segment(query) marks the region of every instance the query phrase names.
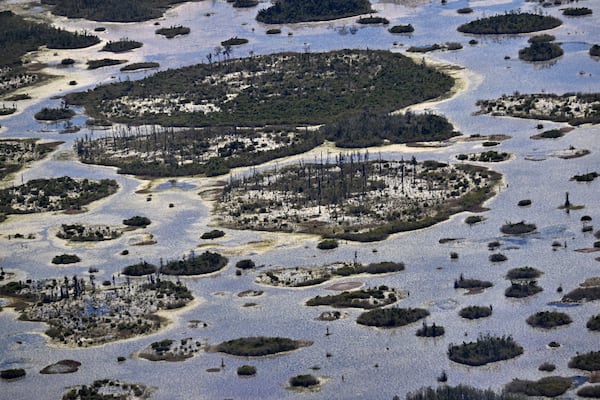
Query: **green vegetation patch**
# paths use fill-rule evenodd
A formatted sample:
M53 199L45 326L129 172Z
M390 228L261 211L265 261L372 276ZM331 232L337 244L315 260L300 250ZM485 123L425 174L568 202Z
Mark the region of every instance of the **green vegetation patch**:
M546 311L542 311L534 314L527 318L526 322L532 327L548 329L554 328L559 326L571 324L572 320L569 315L561 312Z
M543 291L543 288L537 285L537 282L532 280L524 283L512 282L510 287L505 290L505 296L512 298L523 298L531 296Z
M472 320L475 319L484 318L490 316L492 313L492 307L490 306L486 307L482 306L467 306L459 311L459 315L463 318Z
M555 376L551 377L544 377L536 381L513 379L513 381L506 385L505 390L510 393L519 393L528 396L534 396L555 397L563 394L572 386L572 382L570 378Z
M585 7L569 7L562 10L564 16L581 16L590 15L593 13L592 9Z
M81 261L81 258L75 254L62 254L53 257L52 262L54 264L68 264L77 263Z
M464 33L477 34L512 34L527 33L550 29L560 26L563 23L555 17L529 13L509 12L505 14L481 18L459 26L457 30Z
M493 286L492 282L482 280L465 278L461 273L459 279L455 279L454 284L455 289L459 288L466 289L483 289L488 288Z
M7 369L0 371L0 378L8 380L22 377L26 375L26 371L24 369L20 368L17 368L13 369Z
M458 160L462 161L467 160L477 162L501 162L506 160L510 158L510 154L505 152L500 152L493 150L483 152L479 153L467 154L460 154L456 156Z
M80 210L83 206L112 194L117 190L118 186L115 180L103 179L99 181L88 179L76 179L65 176L65 177L46 179L37 179L31 180L21 185L0 190L0 213L9 214L20 214L67 210Z
M257 371L256 367L248 365L243 365L237 368L237 375L240 376L252 376L256 375Z
M373 288L355 291L345 291L339 294L334 295L320 296L319 295L305 302L307 306L321 306L325 305L342 308L343 307L369 309L380 307L390 304L395 303L397 300L395 293L384 286L377 288Z
M452 400L456 399L483 400L517 400L522 397L507 393L498 394L490 389L480 389L465 385L459 385L455 387L443 385L441 385L435 388L429 387L423 388L415 392L408 393L405 400Z
M535 231L537 228L535 224L529 224L523 221L516 223L508 223L503 225L500 229L501 232L508 235L516 235L527 234Z
M358 25L359 24L368 25L374 25L381 24L385 25L389 24L389 20L383 17L371 16L367 17L362 17L357 20Z
M577 391L577 395L581 397L588 398L600 398L600 385L588 385L582 387Z
M169 261L164 265L160 267L160 272L167 275L198 275L211 273L219 270L226 266L228 262L227 258L215 252L206 251L199 255L192 254L180 260Z
M470 216L466 218L464 222L469 225L477 224L478 223L483 221L484 219L484 217L482 216L476 215L474 216Z
M45 107L38 112L34 114L34 118L38 120L49 121L56 121L64 119L69 119L76 115L74 111L68 108L51 108Z
M429 312L427 310L418 308L380 308L368 311L359 315L357 319L357 323L363 325L386 328L392 328L404 326L429 316Z
M142 216L137 215L133 217L125 219L121 222L125 225L133 227L145 227L151 224L151 220L149 218Z
M120 53L130 51L134 49L142 47L143 43L125 38L117 41L109 41L100 51L104 51L116 53Z
M594 301L600 299L600 286L593 286L589 287L580 287L573 290L563 296L562 301L565 302L577 302Z
M85 2L74 0L42 0L42 4L52 5L52 14L65 16L71 18L81 18L94 21L105 22L139 22L157 18L163 15L166 9L182 1L178 0L89 0Z
M593 316L587 321L586 326L589 330L594 331L600 331L600 314Z
M411 24L407 24L405 25L396 25L392 27L388 30L390 33L397 34L403 34L410 33L414 32L414 28Z
M599 175L596 171L588 173L579 175L575 175L569 180L573 180L577 182L591 182L596 179Z
M367 0L327 0L316 2L308 2L300 0L289 0L283 1L279 0L274 2L273 6L259 11L256 18L260 22L271 24L293 23L302 22L331 20L364 14L372 11L370 2Z
M242 38L240 38L236 36L237 37L233 37L221 42L221 45L226 47L229 46L235 46L242 45L248 43L248 39Z
M140 276L152 274L158 270L156 266L145 261L135 264L127 266L123 269L122 274L129 276Z
M126 72L129 71L135 71L143 69L150 69L157 68L161 65L160 64L156 62L141 62L137 63L132 63L120 68L120 71Z
M44 158L51 152L55 150L62 142L55 141L55 142L40 143L38 139L0 139L0 179L3 179L9 175L18 171L32 162L40 160Z
M75 242L92 242L110 240L116 239L122 235L122 230L117 228L112 227L105 225L85 225L77 223L72 224L62 224L56 235L58 238Z
M450 344L448 348L448 355L451 360L463 364L474 366L479 366L498 361L510 359L518 356L523 353L523 348L510 336L495 337L490 335L482 335L474 342L465 343L458 345Z
M179 25L175 26L171 26L167 28L160 28L155 31L156 34L162 35L169 39L182 35L186 35L190 33L190 28Z
M321 241L317 244L317 248L321 250L329 250L337 248L339 245L338 241L335 239L326 239L322 241Z
M593 351L586 353L577 355L570 360L568 365L570 368L574 368L589 371L596 371L600 370L600 351Z
M519 50L518 54L520 59L524 61L534 62L543 61L548 61L562 56L564 52L558 44L545 42L546 41L537 41L531 43L531 45L523 49Z
M593 44L589 51L590 56L595 57L600 57L600 45L597 44Z
M62 400L103 400L126 399L147 399L151 397L156 388L149 388L144 385L125 382L117 380L102 379L94 381L91 385L81 385L73 387L63 394Z
M259 337L248 337L231 340L218 344L215 348L216 352L221 352L232 355L250 357L256 357L270 355L294 350L312 344L311 342L301 341L280 337L267 337L261 336Z
M403 55L386 51L366 50L341 50L325 53L282 53L206 63L158 73L137 81L118 82L96 88L84 93L68 94L67 101L72 104L85 105L88 114L95 118L138 124L142 116L145 124L208 126L206 125L250 126L270 124L316 124L334 121L340 118L358 114L367 108L371 112L381 114L445 95L455 83L451 77L422 63L418 64ZM150 101L156 98L169 99L158 106ZM232 81L231 75L238 77Z
M0 14L0 66L15 66L21 64L21 57L28 52L36 50L41 46L46 46L51 49L72 49L89 47L100 42L98 37L91 35L86 32L70 32L66 30L55 28L47 24L36 23L15 14L11 11L2 11ZM2 84L0 85L0 93L4 92ZM16 70L11 73L18 73L21 71ZM2 80L9 77L3 76Z
M125 60L112 59L106 58L102 58L104 59L93 60L89 60L87 63L89 71L90 70L101 68L103 67L117 65L122 64L128 62Z
M434 323L430 326L425 322L423 322L422 327L417 330L416 335L416 336L421 337L436 337L444 335L445 331L444 327L442 326L437 325Z
M224 231L215 229L207 232L205 232L201 235L201 239L206 239L204 240L213 239L219 238L225 236L225 232Z
M539 270L528 266L524 266L526 267L514 268L507 272L506 279L514 280L531 279L535 279L541 276L542 272Z
M293 387L300 387L307 388L315 386L319 384L319 382L318 378L317 378L312 375L308 374L304 374L302 375L298 375L293 377L289 379L290 386Z

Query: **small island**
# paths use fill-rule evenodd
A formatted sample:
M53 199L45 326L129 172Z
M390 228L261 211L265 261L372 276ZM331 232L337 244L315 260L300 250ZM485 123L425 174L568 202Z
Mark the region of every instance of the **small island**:
M45 178L31 180L21 185L0 190L0 213L9 214L21 214L68 210L75 211L92 202L108 196L116 192L118 186L115 180L103 179L99 181L88 179L76 179L66 176L58 178L44 179Z
M65 16L69 18L81 18L94 21L103 22L138 22L145 21L161 17L168 9L178 3L171 0L115 0L93 1L82 3L76 0L42 0L42 4L51 5L53 14L58 15Z
M542 275L541 271L533 267L525 266L526 267L515 268L511 269L507 272L506 279L513 280L529 280L538 278Z
M364 14L373 11L369 0L352 0L348 1L336 0L328 0L317 2L308 2L300 0L290 0L282 1L275 1L273 6L259 11L256 17L257 21L269 24L277 24L290 23L331 20Z
M156 266L145 261L138 262L140 263L127 266L123 269L122 274L128 276L141 276L148 275L156 273L159 270Z
M573 384L572 379L567 377L552 376L550 377L543 377L536 381L518 379L514 379L505 386L505 391L509 393L522 394L526 396L547 397L556 397L565 393Z
M361 313L357 319L357 323L362 325L385 328L394 328L407 325L429 316L429 312L427 310L418 308L379 308Z
M319 296L309 299L306 303L307 306L321 306L325 305L340 308L351 308L372 309L395 303L398 300L394 290L382 285L381 287L354 291L346 291L335 295Z
M464 308L459 311L459 315L463 318L472 320L482 318L489 317L492 313L492 307L491 305L487 307L481 306L468 306Z
M71 118L75 115L74 111L66 107L56 108L51 108L45 107L38 112L34 114L34 118L38 120L47 121L57 121Z
M74 242L94 242L110 240L114 240L122 235L122 229L105 225L86 225L78 223L72 224L62 224L56 235L58 238Z
M86 400L90 399L107 400L115 399L126 400L145 400L150 398L156 389L148 387L142 384L132 383L109 379L95 380L91 385L81 385L69 388L63 395L62 400Z
M122 64L127 62L127 60L112 59L106 58L102 58L104 59L92 60L87 61L88 69L92 70L104 67Z
M558 19L554 17L537 14L516 12L513 11L508 13L494 16L481 18L459 26L458 29L459 32L474 34L490 34L494 35L527 33L551 29L559 26L563 23Z
M162 35L169 39L171 39L177 36L190 34L190 28L179 25L176 26L171 26L167 28L160 28L155 31L156 34Z
M253 357L258 357L292 351L300 348L312 345L310 341L295 340L281 337L268 337L261 336L257 337L246 337L227 341L211 347L210 351L220 352L236 356Z
M221 42L221 45L226 47L229 46L237 46L245 44L249 42L248 39L242 38L240 38L236 36L237 37L233 37Z
M124 38L117 41L110 41L100 50L115 53L121 53L129 51L138 48L142 47L142 43L137 41L131 40Z
M138 357L151 361L161 361L176 362L183 361L192 357L197 354L202 347L200 341L194 340L191 338L186 338L175 341L177 340L165 339L152 343L137 354Z
M388 30L390 33L397 34L406 34L414 32L414 27L410 24L406 24L408 25L396 25L392 27Z
M448 348L448 355L451 360L458 363L473 366L479 366L498 361L510 359L518 356L523 353L523 347L516 343L511 336L496 337L489 335L482 335L474 342L465 343L458 345L450 344Z
M510 235L519 235L526 234L534 232L537 228L535 224L530 224L523 221L516 223L508 223L501 226L500 230L503 234Z
M138 63L132 63L127 65L120 68L120 71L124 72L135 71L143 70L148 69L152 69L159 68L160 64L156 62L140 62Z
M75 254L65 254L67 253L59 255L53 257L52 262L54 264L70 264L77 263L81 261L81 258Z
M543 291L543 288L537 285L537 281L533 280L525 282L511 282L511 286L505 290L505 296L511 298L523 298L531 296Z
M49 142L42 142L38 139L0 139L0 179L3 179L29 165L33 162L44 159L47 155L55 150L62 142L57 141Z
M559 326L571 324L572 320L569 315L561 312L547 311L542 311L534 314L527 318L526 322L531 326L537 328L551 329Z
M61 360L53 364L51 364L43 368L40 372L40 374L59 374L72 373L77 372L81 363L75 360L71 360L65 359L67 360Z
M463 161L467 160L475 162L500 162L508 160L510 158L510 154L505 152L500 152L493 150L483 152L479 153L467 154L459 154L455 157L459 160Z
M45 279L29 283L13 282L0 287L0 295L28 304L20 310L22 320L45 322L50 326L45 332L52 342L73 347L82 347L93 346L155 332L168 322L156 313L162 310L170 310L180 308L189 303L193 298L189 290L181 284L165 280L153 279L146 283L133 283L128 280L118 283L108 281L108 286L98 287L92 274L88 281L75 275L70 279Z
M591 351L586 353L575 355L577 356L572 357L568 364L569 367L587 371L600 371L600 351Z
M493 286L492 282L488 281L481 280L475 279L464 278L463 274L460 274L459 279L455 279L454 284L455 289L461 288L462 289L468 289L471 291L479 291Z
M226 266L228 262L227 258L215 252L206 251L198 256L193 252L189 255L179 260L168 261L159 268L160 273L168 275L182 275L187 276L209 274L220 270Z

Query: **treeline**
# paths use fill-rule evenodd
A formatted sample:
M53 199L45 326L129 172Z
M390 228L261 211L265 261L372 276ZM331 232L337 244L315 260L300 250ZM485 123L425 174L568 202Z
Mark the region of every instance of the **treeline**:
M260 22L272 24L292 23L301 22L330 20L352 16L372 12L371 5L368 0L277 0L273 6L259 11L256 18Z
M503 14L477 19L468 23L461 25L457 28L459 32L474 34L516 34L533 32L550 29L560 26L563 22L555 17L529 13L523 13L511 11Z
M337 121L323 126L321 131L326 139L335 142L336 146L346 148L358 148L382 145L386 143L405 143L423 141L440 141L458 135L451 124L445 117L429 113L423 114L414 114L410 112L395 115L385 114L376 114L366 111L355 117L341 119Z
M85 32L75 33L67 31L63 29L55 28L45 24L36 23L26 20L10 11L0 12L0 66L5 65L21 65L21 58L25 53L36 50L41 46L46 46L52 49L65 49L84 48L99 43L99 38Z
M135 22L144 21L160 17L169 6L183 1L180 0L42 0L42 4L53 5L52 12L57 15L61 15L71 18L82 18L95 21L126 22Z

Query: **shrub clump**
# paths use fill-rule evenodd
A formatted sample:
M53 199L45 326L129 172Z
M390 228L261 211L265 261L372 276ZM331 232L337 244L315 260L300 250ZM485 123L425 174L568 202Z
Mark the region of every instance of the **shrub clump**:
M428 310L417 308L379 308L362 313L357 319L357 323L363 325L388 328L398 327L406 325L417 321L428 316L429 314Z
M414 32L414 27L410 24L406 24L408 25L396 25L392 27L388 30L390 33L399 34L406 33L410 33Z
M581 397L592 398L600 398L600 385L588 385L590 386L585 386L581 388L577 391L577 395Z
M252 376L256 375L257 370L256 367L248 365L243 365L237 368L237 375L240 376Z
M523 221L516 223L508 223L504 225L500 228L500 231L505 234L512 235L517 235L530 233L536 230L537 228L535 224L528 224Z
M277 337L262 337L250 337L235 339L224 342L216 346L216 351L238 356L254 357L280 353L297 349L303 345L302 342L287 338Z
M124 225L136 227L145 227L151 223L150 219L146 217L140 216L136 216L129 218L122 221Z
M298 375L293 377L289 379L290 386L295 387L309 387L314 386L319 384L319 380L315 377L314 376L309 374L304 374L306 375Z
M512 298L522 298L532 296L544 290L538 285L536 281L528 281L530 282L521 283L515 282L511 282L511 286L505 290L505 296Z
M541 276L542 272L534 268L527 266L523 267L517 268L512 269L507 272L506 278L511 280L518 279L533 279L537 278Z
M593 351L586 353L577 355L570 360L568 365L570 368L574 368L589 371L595 371L600 370L600 351Z
M420 389L415 392L408 393L405 400L448 400L452 399L477 400L516 400L520 398L508 393L497 394L489 389L484 390L465 385L459 385L455 387L443 385L436 388L428 387Z
M466 279L461 273L460 278L454 281L454 288L456 289L460 288L465 289L469 289L488 288L494 286L490 281L486 281L475 279Z
M535 396L556 397L566 392L571 387L572 383L571 379L563 377L554 376L552 377L545 377L535 381L515 379L506 386L506 391L510 393L520 393L529 396Z
M140 276L152 274L158 270L156 266L145 261L135 264L127 266L123 269L122 274L129 276Z
M542 311L529 316L526 321L530 326L535 327L549 329L560 326L570 324L572 320L569 315L560 312L546 311Z
M523 207L528 206L532 204L532 201L529 199L522 199L524 200L520 200L517 204L518 206Z
M444 335L445 331L444 327L440 326L439 326L434 323L430 326L425 322L424 321L422 327L417 330L416 335L416 336L421 337L436 337Z
M485 335L478 338L476 342L465 343L458 345L450 344L448 348L448 355L451 360L463 364L474 366L479 366L498 361L510 359L518 356L523 353L523 347L516 343L511 336L494 337L490 335Z
M474 319L484 318L490 316L492 313L492 306L484 307L486 306L467 306L459 311L459 315L463 318L469 319L473 320Z
M25 376L26 374L25 370L21 368L18 368L14 369L8 369L0 371L0 378L5 379L14 379Z
M318 243L317 248L323 250L325 250L334 249L338 247L338 241L335 239L326 239Z
M224 231L215 229L204 233L201 235L201 239L214 239L219 238L225 236L225 232Z
M593 331L600 331L600 314L593 316L587 321L586 327L590 330Z
M81 261L81 258L75 254L64 254L60 255L57 255L53 257L52 262L54 264L67 264L76 263Z
M538 368L538 370L546 372L551 372L555 370L556 368L556 366L554 364L546 362L543 362Z
M508 259L504 254L500 253L494 253L489 256L489 261L492 262L502 262L507 260Z
M236 263L236 268L243 269L251 269L255 267L255 262L250 259L244 259L242 260L241 260Z
M465 219L465 223L469 225L472 225L483 221L485 219L481 216L470 216Z
M228 262L227 258L215 252L206 251L200 255L192 254L180 260L174 260L168 262L160 268L160 272L169 275L197 275L215 272L226 266Z

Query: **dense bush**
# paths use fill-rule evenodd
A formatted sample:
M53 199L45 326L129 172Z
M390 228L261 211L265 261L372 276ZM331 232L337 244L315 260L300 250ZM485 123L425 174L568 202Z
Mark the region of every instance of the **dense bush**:
M459 26L457 30L464 33L479 34L511 34L526 33L555 28L563 23L560 20L554 17L528 13L522 13L511 12L504 14L481 18Z
M126 39L122 39L118 41L109 41L100 51L106 51L116 53L126 52L134 49L142 47L142 43L135 41Z
M600 351L593 351L586 353L577 355L570 360L568 365L570 368L574 368L589 371L596 371L600 370Z
M554 364L546 362L543 362L538 368L538 370L546 372L551 372L555 370L556 368L556 366Z
M522 221L517 223L508 223L501 226L500 231L505 234L514 235L518 235L523 234L530 233L536 230L537 228L535 224L529 224Z
M236 268L243 269L251 269L255 267L255 262L250 259L244 259L242 260L241 260L236 263Z
M248 365L243 365L237 368L237 375L242 376L252 376L256 375L257 370L256 367Z
M522 199L524 200L519 200L519 202L517 204L518 206L523 207L528 206L532 204L532 201L529 199Z
M582 387L577 391L577 395L581 397L590 398L600 398L600 385L588 385Z
M43 4L53 5L52 14L66 16L70 18L82 18L94 21L129 22L136 22L148 20L160 17L169 6L179 2L176 0L113 0L91 1L64 0L42 0Z
M593 331L600 331L600 314L593 316L587 321L586 327L590 330Z
M18 369L8 369L0 371L0 378L5 379L13 379L21 377L26 375L26 374L25 370L21 368L16 368Z
M543 288L539 287L536 281L530 281L525 283L511 282L511 286L505 290L505 296L513 298L521 298L528 297L543 291Z
M368 311L359 315L356 322L362 325L389 328L398 327L406 325L417 321L428 316L429 314L428 310L417 308L380 308Z
M490 262L502 262L507 260L508 259L504 254L500 253L493 253L495 254L491 254L488 258Z
M463 318L470 319L477 319L487 317L492 314L492 306L487 307L481 306L468 306L463 308L459 311L459 315Z
M139 263L127 266L123 269L122 274L130 276L141 276L151 274L157 272L157 267L154 265L144 261Z
M227 46L236 46L248 43L248 39L242 38L240 38L236 36L228 39L221 42L221 45L226 47Z
M122 64L128 61L124 60L119 60L115 59L103 58L104 59L92 60L87 61L88 69L91 70L114 65Z
M490 389L484 390L465 385L459 385L455 387L442 385L434 389L430 387L423 388L415 392L408 393L405 400L517 400L521 397L506 393L497 394Z
M410 33L414 32L414 27L410 24L406 24L408 25L396 25L387 30L391 33L397 34L402 33Z
M204 233L201 235L201 239L212 239L219 238L225 236L225 232L220 230L215 229Z
M538 312L528 317L526 321L530 326L548 329L553 328L558 326L570 324L572 320L569 315L560 312L546 311L541 311L543 312Z
M393 293L389 293L387 297L384 290L377 288L353 291L345 291L339 294L334 295L320 296L319 295L310 299L306 303L307 306L318 306L327 305L337 307L345 307L369 309L379 307L396 302L397 298Z
M567 302L571 302L592 301L600 299L600 286L593 286L591 287L580 287L573 290L563 296L562 301Z
M206 251L199 255L192 254L180 260L169 261L159 269L161 273L169 275L197 275L211 273L221 269L227 265L228 259L225 257L215 252Z
M546 61L562 56L564 52L558 44L545 42L533 42L530 46L523 49L519 50L518 54L520 59L522 60L531 62Z
M308 2L301 0L288 0L284 1L277 1L270 7L259 11L256 18L258 21L271 24L292 23L301 22L330 20L363 14L372 11L371 6L368 0L328 0L316 2Z
M470 216L465 219L465 223L469 225L475 224L480 222L484 220L485 219L481 216Z
M571 7L563 9L563 15L568 16L579 16L590 15L593 13L592 9L586 7L582 7L572 8Z
M596 44L595 44L590 48L589 52L590 56L596 57L600 57L600 45Z
M334 249L338 247L338 241L335 239L326 239L318 243L317 248L323 250L325 250Z
M129 218L122 221L124 225L138 227L145 227L151 223L150 219L146 217L140 216L136 216Z
M230 340L219 344L216 348L217 351L232 355L249 357L250 356L262 356L289 351L297 349L301 346L301 342L287 338L277 337L262 337L249 337Z
M319 384L319 380L315 377L312 375L306 374L308 375L298 375L294 377L290 378L289 382L292 387L310 387Z
M54 264L67 264L76 263L81 261L81 258L75 254L61 254L63 255L58 255L53 257L52 262Z
M166 37L167 38L173 38L179 35L185 35L190 33L190 28L179 25L177 26L171 26L168 28L160 28L155 31L156 34L162 35Z
M44 107L39 112L35 113L34 118L38 120L51 121L55 121L63 119L68 119L74 116L76 114L73 110L66 108L50 108Z
M368 25L373 24L381 24L385 25L389 24L389 20L383 17L370 16L368 17L362 17L357 20L357 23L362 24Z
M492 282L475 279L470 279L466 278L461 274L459 278L454 281L454 288L456 289L458 288L467 289L488 288L493 286Z
M515 342L511 336L495 337L488 335L478 337L476 342L465 343L458 345L450 344L448 348L448 355L451 360L463 364L474 366L484 365L489 363L513 358L523 353L523 349L519 344Z
M534 279L539 277L542 273L542 272L534 268L527 266L523 267L511 269L507 272L506 278L511 280L516 279Z
M444 327L440 326L439 326L434 323L430 326L425 322L424 321L422 327L417 330L416 335L416 336L423 337L436 337L444 335L445 331Z
M520 393L529 396L535 396L556 397L566 392L571 387L572 383L571 378L559 377L556 376L552 377L545 377L535 381L516 379L506 385L505 390L510 393Z

